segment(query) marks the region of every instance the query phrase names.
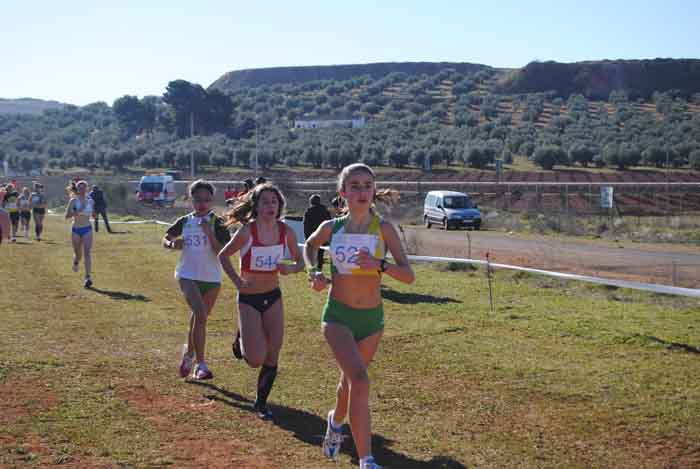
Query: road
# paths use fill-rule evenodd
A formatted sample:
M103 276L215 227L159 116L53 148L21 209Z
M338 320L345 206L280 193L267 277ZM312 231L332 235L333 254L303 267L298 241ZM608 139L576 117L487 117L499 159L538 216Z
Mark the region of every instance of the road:
M404 227L405 239L410 252L415 254L469 258L468 235L471 239L471 258L484 260L488 251L493 262L557 271L664 284L700 289L700 247L642 244L629 242L559 239L552 237L526 237L497 232L475 231L446 231L416 227Z

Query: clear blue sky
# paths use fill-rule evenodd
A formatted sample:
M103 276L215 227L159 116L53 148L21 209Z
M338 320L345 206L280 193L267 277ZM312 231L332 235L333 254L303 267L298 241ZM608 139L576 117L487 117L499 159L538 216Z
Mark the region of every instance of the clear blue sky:
M700 58L700 4L697 0L639 1L602 0L578 1L509 0L491 1L406 0L298 1L201 1L157 0L87 1L83 0L6 2L0 11L0 98L30 97L56 100L81 105L96 101L112 102L122 95L162 94L169 80L182 79L208 86L225 72L238 69L277 66L342 64L388 61L465 61L501 67L520 67L533 60L577 61L610 58L636 59L661 57Z

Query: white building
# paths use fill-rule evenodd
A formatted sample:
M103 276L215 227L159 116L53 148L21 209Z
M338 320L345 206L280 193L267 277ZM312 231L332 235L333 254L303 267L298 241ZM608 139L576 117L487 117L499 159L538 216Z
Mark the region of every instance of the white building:
M337 119L295 120L294 128L301 129L334 128L363 128L365 125L365 120L363 116L359 118L343 119Z

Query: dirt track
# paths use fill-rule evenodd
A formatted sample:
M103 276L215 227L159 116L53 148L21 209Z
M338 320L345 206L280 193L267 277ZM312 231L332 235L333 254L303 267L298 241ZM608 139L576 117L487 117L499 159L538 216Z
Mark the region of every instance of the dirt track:
M700 249L691 247L650 245L628 242L613 243L609 242L562 240L543 237L519 237L502 233L478 231L445 231L408 226L405 230L406 240L410 250L422 255L465 257L469 255L467 235L471 236L471 258L484 260L488 251L493 262L550 270L673 285L674 281L674 262L676 286L700 288Z

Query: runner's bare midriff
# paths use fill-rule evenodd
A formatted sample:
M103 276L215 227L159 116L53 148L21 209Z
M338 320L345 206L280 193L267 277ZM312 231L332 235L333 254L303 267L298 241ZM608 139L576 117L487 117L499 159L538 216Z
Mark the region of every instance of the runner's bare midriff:
M381 298L380 287L381 277L377 276L365 276L333 274L331 289L329 293L330 297L350 307L360 309L371 309L381 304Z
M244 287L240 289L240 293L247 294L255 294L268 292L279 287L279 279L278 274L264 273L255 273L248 271L241 271L240 277L250 283L250 287Z

